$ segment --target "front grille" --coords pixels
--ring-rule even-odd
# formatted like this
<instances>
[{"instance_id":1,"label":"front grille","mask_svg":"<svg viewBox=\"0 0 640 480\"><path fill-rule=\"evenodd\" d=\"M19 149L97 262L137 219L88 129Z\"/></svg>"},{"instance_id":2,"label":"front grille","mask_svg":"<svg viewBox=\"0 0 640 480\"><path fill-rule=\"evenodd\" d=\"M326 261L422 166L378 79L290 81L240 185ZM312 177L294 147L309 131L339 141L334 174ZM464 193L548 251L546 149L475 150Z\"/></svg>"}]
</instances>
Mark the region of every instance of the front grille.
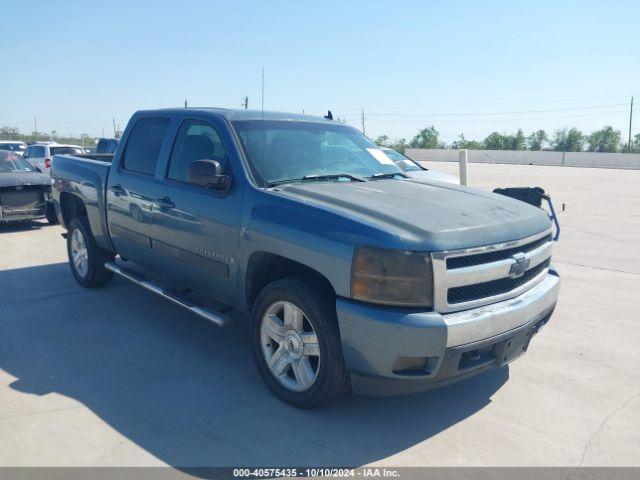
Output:
<instances>
[{"instance_id":1,"label":"front grille","mask_svg":"<svg viewBox=\"0 0 640 480\"><path fill-rule=\"evenodd\" d=\"M520 246L507 249L480 253L466 256L451 257L446 259L446 265L447 269L453 269L466 267L508 259L517 253L526 253L537 248L550 241L551 241L551 235L548 235L532 242Z\"/></svg>"},{"instance_id":2,"label":"front grille","mask_svg":"<svg viewBox=\"0 0 640 480\"><path fill-rule=\"evenodd\" d=\"M457 304L477 300L507 293L529 282L547 268L550 264L550 259L548 259L538 265L526 271L521 277L513 278L508 277L481 283L451 288L448 290L447 297L448 304ZM544 241L548 241L546 237ZM519 248L515 250L521 251Z\"/></svg>"}]
</instances>

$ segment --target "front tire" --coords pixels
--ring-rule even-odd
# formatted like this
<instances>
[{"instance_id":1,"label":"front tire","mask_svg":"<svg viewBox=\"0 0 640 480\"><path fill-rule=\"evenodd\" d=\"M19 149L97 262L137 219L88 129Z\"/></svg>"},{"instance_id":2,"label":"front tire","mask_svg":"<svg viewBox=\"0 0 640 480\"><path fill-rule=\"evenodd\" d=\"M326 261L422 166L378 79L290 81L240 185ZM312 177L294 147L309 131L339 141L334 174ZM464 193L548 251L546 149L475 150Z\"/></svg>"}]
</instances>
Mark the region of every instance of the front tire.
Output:
<instances>
[{"instance_id":1,"label":"front tire","mask_svg":"<svg viewBox=\"0 0 640 480\"><path fill-rule=\"evenodd\" d=\"M107 270L104 266L105 262L113 261L115 257L113 253L99 247L96 243L89 226L88 220L86 216L81 216L72 219L68 226L67 241L67 249L71 270L76 280L81 286L90 288L100 286L109 282L113 276L113 272Z\"/></svg>"},{"instance_id":2,"label":"front tire","mask_svg":"<svg viewBox=\"0 0 640 480\"><path fill-rule=\"evenodd\" d=\"M266 286L259 295L254 305L252 319L252 339L254 355L261 376L271 391L283 401L300 408L310 408L332 401L348 387L348 376L344 364L334 302L334 294L312 278L305 276L297 276L277 280Z\"/></svg>"}]
</instances>

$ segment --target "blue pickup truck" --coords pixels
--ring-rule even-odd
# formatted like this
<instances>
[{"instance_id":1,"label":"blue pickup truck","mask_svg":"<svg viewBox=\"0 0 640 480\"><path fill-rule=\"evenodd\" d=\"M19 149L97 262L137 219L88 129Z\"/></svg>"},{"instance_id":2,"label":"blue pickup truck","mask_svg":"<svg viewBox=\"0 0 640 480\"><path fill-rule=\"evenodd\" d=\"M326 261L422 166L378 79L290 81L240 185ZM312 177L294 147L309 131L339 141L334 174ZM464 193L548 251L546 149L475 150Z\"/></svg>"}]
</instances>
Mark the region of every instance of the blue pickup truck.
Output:
<instances>
[{"instance_id":1,"label":"blue pickup truck","mask_svg":"<svg viewBox=\"0 0 640 480\"><path fill-rule=\"evenodd\" d=\"M505 364L526 352L531 339L551 317L558 298L560 278L551 263L552 229L545 211L504 196L447 183L419 181L407 177L377 146L355 129L330 118L281 113L209 108L140 111L132 116L114 155L54 156L52 169L54 206L66 233L70 269L80 285L93 288L107 283L115 273L222 327L233 319L251 317L251 339L257 367L267 386L281 399L298 407L313 407L349 391L373 394L411 393L447 384Z\"/></svg>"}]
</instances>

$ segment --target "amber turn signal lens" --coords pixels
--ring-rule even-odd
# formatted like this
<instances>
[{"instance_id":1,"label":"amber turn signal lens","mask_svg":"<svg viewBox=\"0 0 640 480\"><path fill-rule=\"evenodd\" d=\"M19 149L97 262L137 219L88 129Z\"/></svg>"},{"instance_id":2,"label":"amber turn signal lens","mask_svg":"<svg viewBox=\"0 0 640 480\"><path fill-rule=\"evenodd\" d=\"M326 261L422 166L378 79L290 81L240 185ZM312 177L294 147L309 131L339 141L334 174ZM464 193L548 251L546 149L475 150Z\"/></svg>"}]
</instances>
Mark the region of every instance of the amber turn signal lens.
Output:
<instances>
[{"instance_id":1,"label":"amber turn signal lens","mask_svg":"<svg viewBox=\"0 0 640 480\"><path fill-rule=\"evenodd\" d=\"M367 247L358 247L355 253L352 266L351 285L351 294L354 299L378 303L407 306L433 306L433 273L430 255L425 252L417 252L390 250Z\"/></svg>"}]
</instances>

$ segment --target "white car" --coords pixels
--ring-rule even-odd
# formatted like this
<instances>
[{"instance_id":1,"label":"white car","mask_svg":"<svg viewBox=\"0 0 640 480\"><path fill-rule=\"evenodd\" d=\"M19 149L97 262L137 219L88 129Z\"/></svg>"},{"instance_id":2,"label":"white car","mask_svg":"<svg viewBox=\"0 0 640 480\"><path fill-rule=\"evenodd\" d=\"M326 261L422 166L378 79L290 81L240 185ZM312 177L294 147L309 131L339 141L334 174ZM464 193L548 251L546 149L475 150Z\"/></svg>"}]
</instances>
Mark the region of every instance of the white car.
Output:
<instances>
[{"instance_id":1,"label":"white car","mask_svg":"<svg viewBox=\"0 0 640 480\"><path fill-rule=\"evenodd\" d=\"M29 146L23 156L24 159L34 166L38 167L43 172L49 171L53 155L61 154L80 155L86 154L82 146L74 145L66 145L49 142L42 142L40 143L36 143Z\"/></svg>"},{"instance_id":2,"label":"white car","mask_svg":"<svg viewBox=\"0 0 640 480\"><path fill-rule=\"evenodd\" d=\"M460 182L458 177L446 173L428 169L398 152L390 148L384 147L379 147L408 177L418 180L430 180L459 185Z\"/></svg>"},{"instance_id":3,"label":"white car","mask_svg":"<svg viewBox=\"0 0 640 480\"><path fill-rule=\"evenodd\" d=\"M0 143L0 150L10 151L20 156L23 155L27 148L27 144L21 141L1 140Z\"/></svg>"}]
</instances>

